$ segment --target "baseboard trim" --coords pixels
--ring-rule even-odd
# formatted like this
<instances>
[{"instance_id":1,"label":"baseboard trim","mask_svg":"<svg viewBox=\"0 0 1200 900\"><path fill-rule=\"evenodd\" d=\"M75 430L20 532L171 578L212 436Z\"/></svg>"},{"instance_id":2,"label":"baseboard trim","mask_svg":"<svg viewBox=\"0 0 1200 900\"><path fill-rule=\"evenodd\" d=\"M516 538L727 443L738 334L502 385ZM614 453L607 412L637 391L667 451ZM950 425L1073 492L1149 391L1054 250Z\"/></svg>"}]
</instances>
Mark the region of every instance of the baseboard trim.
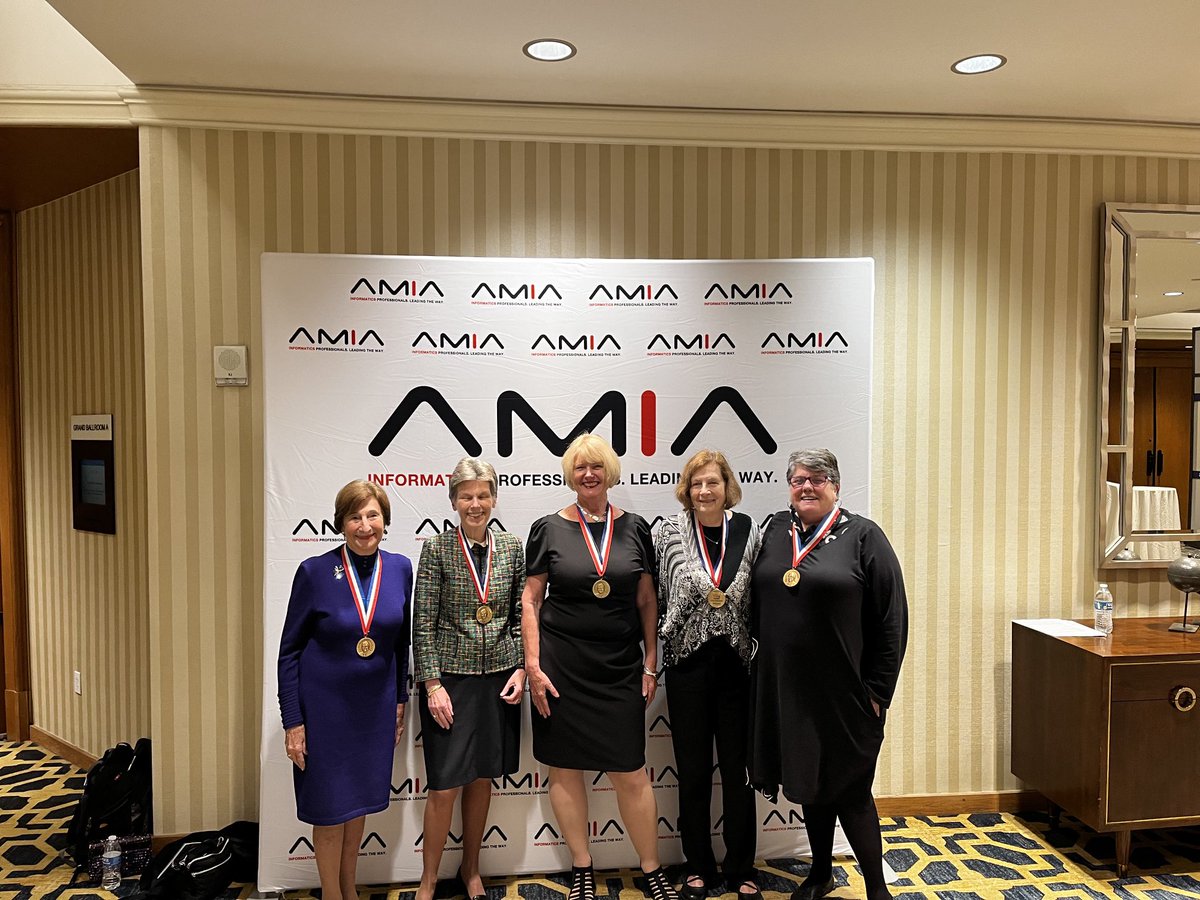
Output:
<instances>
[{"instance_id":1,"label":"baseboard trim","mask_svg":"<svg viewBox=\"0 0 1200 900\"><path fill-rule=\"evenodd\" d=\"M29 730L30 734L30 740L82 769L87 770L97 761L97 757L66 741L41 729L35 725L31 725Z\"/></svg>"},{"instance_id":2,"label":"baseboard trim","mask_svg":"<svg viewBox=\"0 0 1200 900\"><path fill-rule=\"evenodd\" d=\"M876 805L880 816L956 815L978 812L991 812L1012 813L1030 809L1045 808L1048 802L1039 792L1027 790L981 792L960 794L904 795L876 798Z\"/></svg>"}]
</instances>

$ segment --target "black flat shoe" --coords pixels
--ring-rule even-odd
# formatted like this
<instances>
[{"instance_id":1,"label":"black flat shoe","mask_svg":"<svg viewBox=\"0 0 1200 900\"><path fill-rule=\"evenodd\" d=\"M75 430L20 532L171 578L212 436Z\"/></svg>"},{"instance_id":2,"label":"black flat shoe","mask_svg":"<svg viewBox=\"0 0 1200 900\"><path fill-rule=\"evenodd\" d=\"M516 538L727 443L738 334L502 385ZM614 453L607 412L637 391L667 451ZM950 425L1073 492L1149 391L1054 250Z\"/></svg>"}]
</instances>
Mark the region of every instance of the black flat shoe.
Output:
<instances>
[{"instance_id":1,"label":"black flat shoe","mask_svg":"<svg viewBox=\"0 0 1200 900\"><path fill-rule=\"evenodd\" d=\"M669 881L661 865L651 872L643 872L646 882L646 886L643 891L648 900L679 900L679 895Z\"/></svg>"},{"instance_id":2,"label":"black flat shoe","mask_svg":"<svg viewBox=\"0 0 1200 900\"><path fill-rule=\"evenodd\" d=\"M708 891L707 886L702 876L693 873L684 876L681 882L678 894L681 900L704 900L707 896ZM694 885L689 882L694 879L699 879L702 883L699 885Z\"/></svg>"},{"instance_id":3,"label":"black flat shoe","mask_svg":"<svg viewBox=\"0 0 1200 900\"><path fill-rule=\"evenodd\" d=\"M755 881L748 879L741 882L734 891L736 897L740 900L764 900L763 896ZM740 889L746 886L755 888L752 892L744 892Z\"/></svg>"},{"instance_id":4,"label":"black flat shoe","mask_svg":"<svg viewBox=\"0 0 1200 900\"><path fill-rule=\"evenodd\" d=\"M828 880L823 882L810 881L807 877L795 891L791 892L791 900L818 900L833 891L837 885L835 880L831 875Z\"/></svg>"},{"instance_id":5,"label":"black flat shoe","mask_svg":"<svg viewBox=\"0 0 1200 900\"><path fill-rule=\"evenodd\" d=\"M585 867L572 867L571 871L572 879L568 900L595 900L596 892L593 866L589 865Z\"/></svg>"}]
</instances>

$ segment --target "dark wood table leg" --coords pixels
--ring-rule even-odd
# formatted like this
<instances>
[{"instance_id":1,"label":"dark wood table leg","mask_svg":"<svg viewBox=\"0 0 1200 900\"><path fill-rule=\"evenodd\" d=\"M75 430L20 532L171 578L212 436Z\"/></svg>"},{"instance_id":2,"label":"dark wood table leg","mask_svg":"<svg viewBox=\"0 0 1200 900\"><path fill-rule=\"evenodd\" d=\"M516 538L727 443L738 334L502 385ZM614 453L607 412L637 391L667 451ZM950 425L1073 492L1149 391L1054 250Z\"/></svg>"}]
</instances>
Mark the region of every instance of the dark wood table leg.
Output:
<instances>
[{"instance_id":1,"label":"dark wood table leg","mask_svg":"<svg viewBox=\"0 0 1200 900\"><path fill-rule=\"evenodd\" d=\"M1124 879L1128 873L1131 848L1131 830L1122 830L1116 832L1116 864L1117 876Z\"/></svg>"},{"instance_id":2,"label":"dark wood table leg","mask_svg":"<svg viewBox=\"0 0 1200 900\"><path fill-rule=\"evenodd\" d=\"M1060 828L1062 808L1057 804L1051 801L1049 804L1049 824L1052 829Z\"/></svg>"}]
</instances>

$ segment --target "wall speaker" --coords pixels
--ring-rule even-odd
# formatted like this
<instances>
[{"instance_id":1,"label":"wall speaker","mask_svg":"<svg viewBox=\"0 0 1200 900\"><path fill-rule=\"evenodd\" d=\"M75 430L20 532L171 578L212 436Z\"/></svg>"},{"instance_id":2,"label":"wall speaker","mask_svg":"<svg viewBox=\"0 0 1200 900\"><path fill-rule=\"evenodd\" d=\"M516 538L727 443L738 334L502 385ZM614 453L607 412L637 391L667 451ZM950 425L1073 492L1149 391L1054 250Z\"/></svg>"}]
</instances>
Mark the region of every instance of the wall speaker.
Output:
<instances>
[{"instance_id":1,"label":"wall speaker","mask_svg":"<svg viewBox=\"0 0 1200 900\"><path fill-rule=\"evenodd\" d=\"M246 346L214 346L213 354L215 382L217 386L243 386L248 383Z\"/></svg>"}]
</instances>

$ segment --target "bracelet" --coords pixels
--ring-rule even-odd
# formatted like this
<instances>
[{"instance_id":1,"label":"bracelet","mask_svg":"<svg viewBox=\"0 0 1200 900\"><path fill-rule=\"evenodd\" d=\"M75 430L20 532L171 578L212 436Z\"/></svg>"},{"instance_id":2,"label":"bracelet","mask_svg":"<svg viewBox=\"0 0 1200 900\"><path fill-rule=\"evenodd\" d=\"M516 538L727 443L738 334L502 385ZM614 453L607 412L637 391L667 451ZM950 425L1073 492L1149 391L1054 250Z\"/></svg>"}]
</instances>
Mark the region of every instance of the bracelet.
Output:
<instances>
[{"instance_id":1,"label":"bracelet","mask_svg":"<svg viewBox=\"0 0 1200 900\"><path fill-rule=\"evenodd\" d=\"M438 691L443 689L443 685L439 684L431 687L426 687L426 695L428 699L430 697Z\"/></svg>"},{"instance_id":2,"label":"bracelet","mask_svg":"<svg viewBox=\"0 0 1200 900\"><path fill-rule=\"evenodd\" d=\"M642 672L644 676L649 676L653 677L657 679L659 673L652 669L645 666L643 666Z\"/></svg>"}]
</instances>

